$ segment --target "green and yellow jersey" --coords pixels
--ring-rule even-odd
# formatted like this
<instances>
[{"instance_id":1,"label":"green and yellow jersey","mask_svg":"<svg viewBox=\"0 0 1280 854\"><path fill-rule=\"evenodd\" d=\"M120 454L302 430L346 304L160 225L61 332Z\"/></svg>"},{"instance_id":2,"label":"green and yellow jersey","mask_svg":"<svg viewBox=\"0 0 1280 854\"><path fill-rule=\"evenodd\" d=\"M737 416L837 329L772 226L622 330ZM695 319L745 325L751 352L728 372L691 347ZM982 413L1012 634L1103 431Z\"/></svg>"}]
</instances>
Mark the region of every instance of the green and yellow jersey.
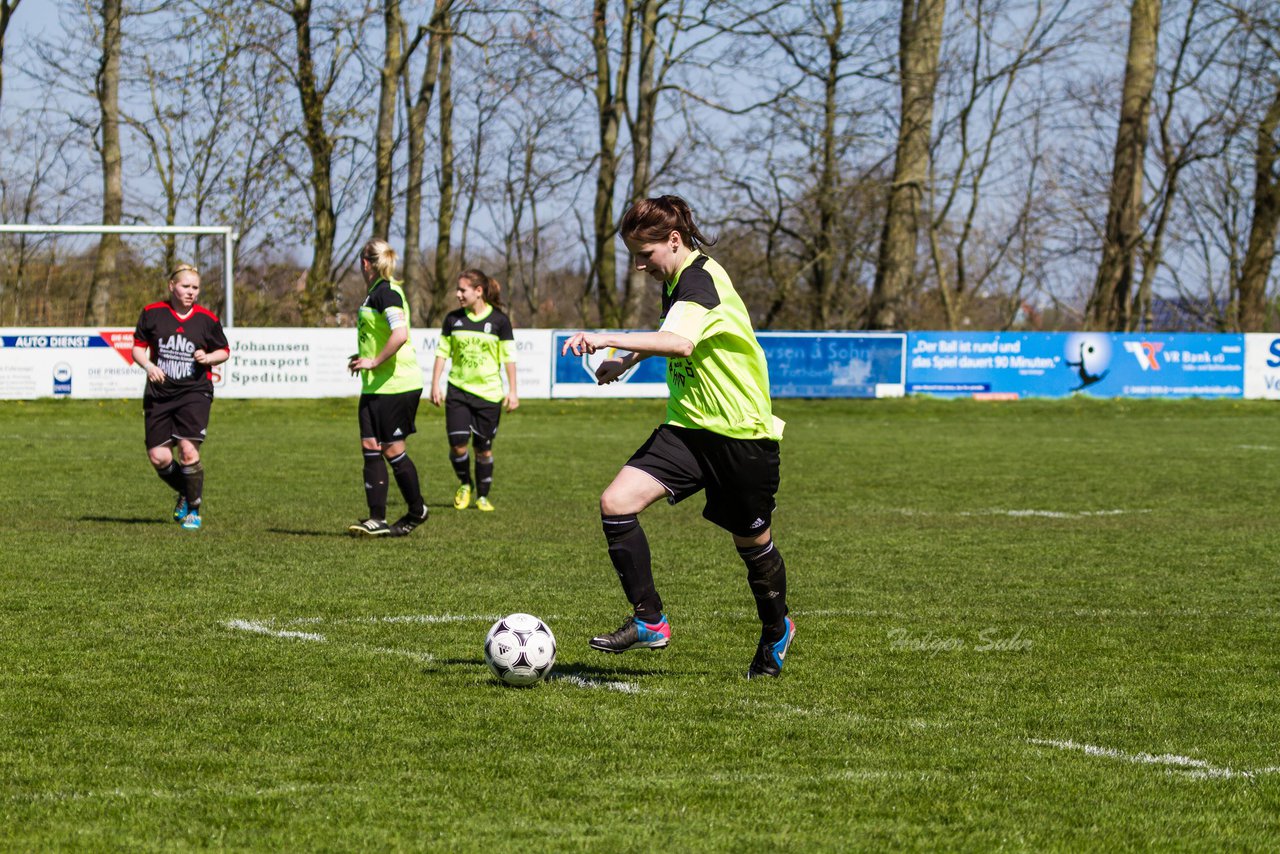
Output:
<instances>
[{"instance_id":1,"label":"green and yellow jersey","mask_svg":"<svg viewBox=\"0 0 1280 854\"><path fill-rule=\"evenodd\" d=\"M678 335L694 343L693 353L687 358L668 357L667 378L669 393L666 424L701 429L734 438L779 440L785 424L772 414L767 361L753 331L748 312L723 267L700 251L694 251L664 288L660 330Z\"/></svg>"},{"instance_id":2,"label":"green and yellow jersey","mask_svg":"<svg viewBox=\"0 0 1280 854\"><path fill-rule=\"evenodd\" d=\"M501 376L501 366L515 361L516 350L512 325L506 313L488 304L483 312L475 316L460 307L445 316L436 357L453 360L448 377L449 384L491 402L501 402L505 396Z\"/></svg>"},{"instance_id":3,"label":"green and yellow jersey","mask_svg":"<svg viewBox=\"0 0 1280 854\"><path fill-rule=\"evenodd\" d=\"M358 313L358 353L361 358L376 358L386 344L394 328L411 328L408 301L399 283L380 278L371 285ZM363 394L393 394L422 389L424 384L412 339L408 339L393 356L374 369L361 371Z\"/></svg>"}]
</instances>

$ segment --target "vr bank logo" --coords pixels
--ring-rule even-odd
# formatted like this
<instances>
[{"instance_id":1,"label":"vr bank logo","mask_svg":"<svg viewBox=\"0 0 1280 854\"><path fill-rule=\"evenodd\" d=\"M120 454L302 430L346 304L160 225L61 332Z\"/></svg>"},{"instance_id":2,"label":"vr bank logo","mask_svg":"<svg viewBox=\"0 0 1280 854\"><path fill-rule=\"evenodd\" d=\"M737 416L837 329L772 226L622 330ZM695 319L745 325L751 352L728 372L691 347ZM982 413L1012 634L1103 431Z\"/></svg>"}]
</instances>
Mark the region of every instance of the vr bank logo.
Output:
<instances>
[{"instance_id":1,"label":"vr bank logo","mask_svg":"<svg viewBox=\"0 0 1280 854\"><path fill-rule=\"evenodd\" d=\"M1161 370L1157 355L1163 348L1164 342L1130 341L1124 341L1123 345L1126 351L1132 354L1137 361L1142 371L1153 370Z\"/></svg>"}]
</instances>

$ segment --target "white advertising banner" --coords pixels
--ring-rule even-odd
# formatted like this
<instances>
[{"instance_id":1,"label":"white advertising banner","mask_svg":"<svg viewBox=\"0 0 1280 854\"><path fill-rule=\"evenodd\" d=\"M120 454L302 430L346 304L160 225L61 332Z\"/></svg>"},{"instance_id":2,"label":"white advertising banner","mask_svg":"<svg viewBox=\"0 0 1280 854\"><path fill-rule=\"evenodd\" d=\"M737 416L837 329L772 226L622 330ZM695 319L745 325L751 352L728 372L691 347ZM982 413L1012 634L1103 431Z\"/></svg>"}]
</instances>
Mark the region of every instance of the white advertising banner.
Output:
<instances>
[{"instance_id":1,"label":"white advertising banner","mask_svg":"<svg viewBox=\"0 0 1280 854\"><path fill-rule=\"evenodd\" d=\"M0 399L30 399L42 397L109 398L141 398L146 378L132 361L132 329L59 328L0 328ZM226 330L232 357L212 370L216 396L232 398L312 398L360 395L360 381L348 373L345 365L357 346L355 329L235 328ZM516 330L518 393L523 398L550 398L551 330ZM411 334L424 375L424 383L430 382L440 330L414 329Z\"/></svg>"},{"instance_id":2,"label":"white advertising banner","mask_svg":"<svg viewBox=\"0 0 1280 854\"><path fill-rule=\"evenodd\" d=\"M1245 335L1245 372L1244 397L1251 398L1280 399L1280 334L1272 333L1252 333Z\"/></svg>"}]
</instances>

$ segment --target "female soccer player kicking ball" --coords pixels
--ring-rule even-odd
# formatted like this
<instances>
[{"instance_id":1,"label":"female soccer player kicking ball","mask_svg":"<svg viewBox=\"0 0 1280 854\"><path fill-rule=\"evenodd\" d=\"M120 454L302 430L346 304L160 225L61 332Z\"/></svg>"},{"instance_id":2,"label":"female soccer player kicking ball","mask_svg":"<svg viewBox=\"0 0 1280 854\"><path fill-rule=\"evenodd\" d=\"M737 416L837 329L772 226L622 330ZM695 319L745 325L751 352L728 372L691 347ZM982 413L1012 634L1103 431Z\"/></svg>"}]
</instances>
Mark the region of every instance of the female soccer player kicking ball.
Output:
<instances>
[{"instance_id":1,"label":"female soccer player kicking ball","mask_svg":"<svg viewBox=\"0 0 1280 854\"><path fill-rule=\"evenodd\" d=\"M369 290L357 314L359 351L347 362L350 373L361 375L362 391L358 408L368 518L347 528L352 536L405 536L426 521L429 513L422 496L418 473L406 450L405 440L415 431L416 414L423 388L422 375L410 336L410 315L408 301L399 283L393 279L398 256L387 241L375 238L366 244L360 254L361 271ZM391 526L385 521L388 489L387 468L388 463L409 511Z\"/></svg>"},{"instance_id":2,"label":"female soccer player kicking ball","mask_svg":"<svg viewBox=\"0 0 1280 854\"><path fill-rule=\"evenodd\" d=\"M209 369L229 359L229 345L217 316L195 303L200 291L200 278L195 266L179 265L169 277L170 300L153 303L143 309L134 332L132 360L148 374L143 402L146 444L150 461L160 478L178 493L172 518L188 530L200 530L204 471L198 448L206 437L214 390ZM173 448L179 449L176 460Z\"/></svg>"},{"instance_id":3,"label":"female soccer player kicking ball","mask_svg":"<svg viewBox=\"0 0 1280 854\"><path fill-rule=\"evenodd\" d=\"M488 496L492 485L494 464L492 449L504 400L508 413L519 406L516 384L515 342L511 321L501 308L499 283L479 270L473 269L462 273L457 282L456 295L460 307L445 316L434 363L431 387L431 402L438 407L444 400L451 463L460 482L454 497L454 507L460 511L470 506L473 487L468 450L469 441L476 451L474 489L477 493L476 506L481 511L491 512L495 509ZM440 391L440 380L445 362L452 359L446 395ZM501 375L504 368L507 376L507 391L503 390Z\"/></svg>"},{"instance_id":4,"label":"female soccer player kicking ball","mask_svg":"<svg viewBox=\"0 0 1280 854\"><path fill-rule=\"evenodd\" d=\"M637 515L663 496L673 504L706 489L704 517L730 533L745 566L763 631L746 677L779 676L796 631L787 609L785 564L771 537L771 516L779 480L779 449L783 423L772 415L767 364L744 305L723 268L698 248L709 241L697 229L687 202L673 195L639 201L624 214L619 230L635 266L660 283L662 312L658 332L574 333L561 350L579 355L611 347L631 352L604 362L595 371L599 384L612 383L642 358L667 356L668 405L665 423L635 452L601 496L600 511L609 554L634 614L616 631L591 638L591 647L613 654L636 648L666 647L672 631L653 580L648 542Z\"/></svg>"}]
</instances>

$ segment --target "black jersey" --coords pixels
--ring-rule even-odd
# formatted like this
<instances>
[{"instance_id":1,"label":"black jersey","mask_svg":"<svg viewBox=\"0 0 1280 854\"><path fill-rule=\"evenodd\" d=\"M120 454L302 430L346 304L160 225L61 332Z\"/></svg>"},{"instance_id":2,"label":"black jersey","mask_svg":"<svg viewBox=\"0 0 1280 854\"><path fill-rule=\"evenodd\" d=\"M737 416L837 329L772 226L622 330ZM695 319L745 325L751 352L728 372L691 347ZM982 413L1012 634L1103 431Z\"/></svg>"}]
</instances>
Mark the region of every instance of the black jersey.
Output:
<instances>
[{"instance_id":1,"label":"black jersey","mask_svg":"<svg viewBox=\"0 0 1280 854\"><path fill-rule=\"evenodd\" d=\"M190 391L206 391L212 395L213 386L208 367L195 361L193 355L197 349L209 353L230 348L218 317L198 304L184 317L179 315L169 302L156 302L143 309L134 332L134 346L149 348L151 360L166 374L165 382L158 384L148 381L145 396L160 399L172 398Z\"/></svg>"}]
</instances>

